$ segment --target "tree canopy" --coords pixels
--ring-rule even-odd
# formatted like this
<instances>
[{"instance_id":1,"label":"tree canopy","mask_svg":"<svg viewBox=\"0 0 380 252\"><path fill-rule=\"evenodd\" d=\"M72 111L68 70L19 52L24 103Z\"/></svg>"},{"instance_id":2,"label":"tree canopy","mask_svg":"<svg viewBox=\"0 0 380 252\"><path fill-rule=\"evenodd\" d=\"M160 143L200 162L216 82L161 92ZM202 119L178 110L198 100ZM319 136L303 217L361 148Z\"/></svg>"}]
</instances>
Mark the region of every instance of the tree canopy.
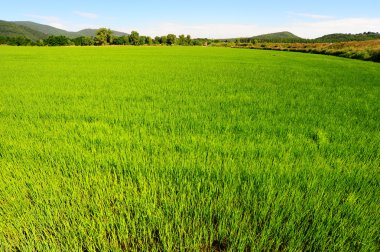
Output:
<instances>
[{"instance_id":1,"label":"tree canopy","mask_svg":"<svg viewBox=\"0 0 380 252\"><path fill-rule=\"evenodd\" d=\"M95 38L96 44L101 45L108 45L112 43L113 41L113 33L110 29L106 28L102 28L98 30L97 30Z\"/></svg>"},{"instance_id":2,"label":"tree canopy","mask_svg":"<svg viewBox=\"0 0 380 252\"><path fill-rule=\"evenodd\" d=\"M140 45L140 36L138 32L136 31L132 31L130 35L130 44L133 45Z\"/></svg>"}]
</instances>

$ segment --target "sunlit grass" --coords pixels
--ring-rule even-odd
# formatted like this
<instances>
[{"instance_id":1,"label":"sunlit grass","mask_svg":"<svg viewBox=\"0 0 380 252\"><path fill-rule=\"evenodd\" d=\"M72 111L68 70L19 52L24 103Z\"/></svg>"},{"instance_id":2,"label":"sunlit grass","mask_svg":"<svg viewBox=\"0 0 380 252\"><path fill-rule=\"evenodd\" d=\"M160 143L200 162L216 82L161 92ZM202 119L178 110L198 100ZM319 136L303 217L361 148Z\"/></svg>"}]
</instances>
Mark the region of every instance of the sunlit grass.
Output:
<instances>
[{"instance_id":1,"label":"sunlit grass","mask_svg":"<svg viewBox=\"0 0 380 252\"><path fill-rule=\"evenodd\" d=\"M380 249L380 126L380 64L323 56L282 52L208 48L173 47L39 48L1 47L0 56L0 250L43 251L65 250L70 251L184 251L214 250L247 251L279 250L292 251L376 251Z\"/></svg>"}]
</instances>

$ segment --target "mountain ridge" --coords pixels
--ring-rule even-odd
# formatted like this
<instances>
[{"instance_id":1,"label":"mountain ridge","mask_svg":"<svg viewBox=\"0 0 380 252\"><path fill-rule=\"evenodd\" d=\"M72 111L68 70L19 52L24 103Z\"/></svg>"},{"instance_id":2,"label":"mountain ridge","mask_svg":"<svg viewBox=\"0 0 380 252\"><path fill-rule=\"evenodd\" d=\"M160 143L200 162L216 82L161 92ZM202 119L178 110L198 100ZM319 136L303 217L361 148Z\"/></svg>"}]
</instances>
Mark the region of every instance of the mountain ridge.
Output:
<instances>
[{"instance_id":1,"label":"mountain ridge","mask_svg":"<svg viewBox=\"0 0 380 252\"><path fill-rule=\"evenodd\" d=\"M57 36L61 35L70 38L75 38L83 36L90 36L95 37L97 29L89 29L91 28L81 30L76 32L68 31L51 26L37 23L29 21L8 21L0 20L0 36L13 37L25 37L35 41L40 39L44 39L51 35ZM119 36L128 35L127 33L112 30L114 35Z\"/></svg>"},{"instance_id":2,"label":"mountain ridge","mask_svg":"<svg viewBox=\"0 0 380 252\"><path fill-rule=\"evenodd\" d=\"M280 32L270 33L258 35L251 37L253 39L302 39L302 38L288 31L284 31Z\"/></svg>"},{"instance_id":3,"label":"mountain ridge","mask_svg":"<svg viewBox=\"0 0 380 252\"><path fill-rule=\"evenodd\" d=\"M81 30L76 32L72 31L68 31L51 26L37 23L29 21L13 21L13 23L19 24L37 31L50 35L61 35L65 36L69 38L74 38L84 36L95 36L98 29L89 29L91 28L83 29ZM112 30L113 34L118 36L129 35L126 33Z\"/></svg>"},{"instance_id":4,"label":"mountain ridge","mask_svg":"<svg viewBox=\"0 0 380 252\"><path fill-rule=\"evenodd\" d=\"M37 40L46 38L48 35L25 26L16 24L11 22L0 20L0 36L11 37L24 37L28 38L32 40Z\"/></svg>"}]
</instances>

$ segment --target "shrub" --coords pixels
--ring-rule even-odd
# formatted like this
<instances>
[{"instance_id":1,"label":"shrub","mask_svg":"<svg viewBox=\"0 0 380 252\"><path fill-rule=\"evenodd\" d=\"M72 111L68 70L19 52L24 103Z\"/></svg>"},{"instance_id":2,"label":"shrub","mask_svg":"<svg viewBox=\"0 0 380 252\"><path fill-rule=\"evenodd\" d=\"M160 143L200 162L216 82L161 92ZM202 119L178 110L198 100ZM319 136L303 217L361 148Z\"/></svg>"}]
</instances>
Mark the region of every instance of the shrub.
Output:
<instances>
[{"instance_id":1,"label":"shrub","mask_svg":"<svg viewBox=\"0 0 380 252\"><path fill-rule=\"evenodd\" d=\"M369 54L369 60L375 61L376 62L380 62L380 50L375 50L377 51L370 51Z\"/></svg>"}]
</instances>

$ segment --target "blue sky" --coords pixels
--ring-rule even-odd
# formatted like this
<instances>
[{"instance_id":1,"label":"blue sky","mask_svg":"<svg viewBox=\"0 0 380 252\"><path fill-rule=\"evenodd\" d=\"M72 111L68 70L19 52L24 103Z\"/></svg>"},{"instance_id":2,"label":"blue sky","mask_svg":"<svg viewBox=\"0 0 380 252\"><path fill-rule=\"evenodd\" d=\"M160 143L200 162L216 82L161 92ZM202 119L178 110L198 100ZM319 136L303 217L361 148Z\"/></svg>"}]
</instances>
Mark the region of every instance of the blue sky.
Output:
<instances>
[{"instance_id":1,"label":"blue sky","mask_svg":"<svg viewBox=\"0 0 380 252\"><path fill-rule=\"evenodd\" d=\"M182 34L189 34L193 37L223 38L245 36L250 36L279 31L289 31L306 38L313 38L326 34L339 32L346 33L358 33L368 31L380 32L380 0L286 0L253 0L249 1L243 0L226 1L202 0L181 1L169 0L142 0L138 1L120 0L82 0L49 1L35 0L15 0L2 2L0 10L0 19L10 21L32 21L45 24L72 31L88 28L106 27L125 32L136 30L145 35L164 35L169 33Z\"/></svg>"}]
</instances>

